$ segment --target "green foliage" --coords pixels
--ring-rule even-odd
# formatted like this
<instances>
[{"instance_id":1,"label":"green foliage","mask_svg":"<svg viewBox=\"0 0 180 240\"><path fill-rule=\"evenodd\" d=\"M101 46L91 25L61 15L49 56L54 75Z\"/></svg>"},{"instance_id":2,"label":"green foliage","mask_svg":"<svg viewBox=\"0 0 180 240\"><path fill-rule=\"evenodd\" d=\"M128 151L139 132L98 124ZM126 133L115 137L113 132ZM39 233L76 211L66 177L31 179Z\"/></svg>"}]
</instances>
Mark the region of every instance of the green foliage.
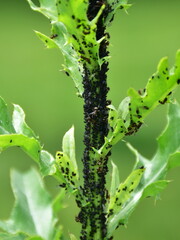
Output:
<instances>
[{"instance_id":1,"label":"green foliage","mask_svg":"<svg viewBox=\"0 0 180 240\"><path fill-rule=\"evenodd\" d=\"M147 85L144 91L144 93L139 93L132 89L129 89L128 93L131 99L129 107L129 111L131 123L131 126L133 122L137 125L142 122L143 122L143 120L157 105L166 103L169 99L172 92L180 82L180 50L178 50L176 56L176 61L174 66L169 70L168 65L168 61L167 57L162 59L159 64L158 67L157 72L154 74L152 76L149 80Z\"/></svg>"},{"instance_id":2,"label":"green foliage","mask_svg":"<svg viewBox=\"0 0 180 240\"><path fill-rule=\"evenodd\" d=\"M79 208L87 213L84 209L91 204L90 199L95 199L95 205L101 202L103 211L101 217L106 217L106 223L98 226L107 226L107 238L110 239L115 229L121 224L127 224L129 217L141 199L152 196L158 198L161 192L168 185L169 181L165 179L168 170L180 165L179 155L180 143L180 107L177 102L171 103L169 109L167 127L158 139L158 149L152 160L148 160L129 144L127 144L130 149L136 156L136 163L132 171L124 182L120 182L118 168L112 161L112 177L110 191L110 198L106 202L89 192L91 198L83 198L83 194L88 195L79 183L79 175L75 152L74 126L65 133L62 142L62 151L57 151L55 158L48 152L43 149L38 137L25 122L25 115L20 106L15 105L11 119L5 101L0 97L0 148L1 152L10 147L19 147L33 159L39 165L42 176L51 175L58 180L61 190L56 198L52 199L44 188L41 178L35 170L22 174L14 171L12 175L12 187L15 197L15 204L9 220L0 221L0 227L4 232L0 234L0 238L10 240L55 240L62 239L62 227L58 224L57 216L63 205L63 200L66 193L74 194ZM101 43L106 40L105 46L109 37L105 30L102 38L97 38L98 22L101 18L104 29L112 20L118 8L126 10L131 6L127 0L109 0L105 3L98 1L101 6L95 14L91 15L88 9L90 2L85 0L71 0L67 1L47 0L39 0L40 7L36 6L33 1L27 0L33 10L40 12L50 20L52 27L50 37L36 31L37 35L48 48L57 48L61 50L65 60L64 72L71 76L78 91L79 96L83 97L83 80L86 76L86 72L96 74L97 69L101 70L103 64L107 64L108 57L100 56ZM147 116L160 104L164 104L171 101L170 97L173 91L180 83L180 49L176 55L175 65L169 70L167 58L163 58L158 65L157 72L152 75L143 91L137 91L131 88L128 91L128 96L122 101L117 109L112 105L108 106L109 113L108 120L109 131L104 140L104 144L98 149L90 147L90 156L97 165L86 169L91 179L90 183L94 184L106 167L102 162L106 160L113 145L124 138L138 131ZM79 220L83 225L82 211L78 214ZM95 110L88 118L93 122L92 114L97 115ZM76 240L75 236L70 233L70 240ZM93 95L97 94L100 89L94 89ZM99 111L99 105L93 109ZM99 240L99 232L95 238Z\"/></svg>"},{"instance_id":3,"label":"green foliage","mask_svg":"<svg viewBox=\"0 0 180 240\"><path fill-rule=\"evenodd\" d=\"M150 114L154 108L161 104L165 104L166 102L170 102L170 96L172 92L180 83L180 49L176 55L176 61L174 66L168 71L168 65L167 58L163 58L160 62L156 73L152 75L147 84L143 92L138 92L131 88L127 91L129 96L124 99L120 104L118 110L113 106L111 105L108 107L110 108L108 121L110 126L108 136L106 137L104 145L100 149L95 151L101 156L106 156L109 151L110 151L112 146L114 145L125 136L130 135L138 131L138 130L144 122L145 117Z\"/></svg>"},{"instance_id":4,"label":"green foliage","mask_svg":"<svg viewBox=\"0 0 180 240\"><path fill-rule=\"evenodd\" d=\"M141 199L146 197L153 196L158 197L161 192L167 185L169 181L165 179L167 172L169 169L180 165L180 159L176 158L176 161L172 161L173 157L179 155L180 143L180 130L179 126L180 118L180 105L176 102L169 105L168 120L167 126L163 132L158 139L158 148L156 153L153 159L149 160L139 154L137 150L133 148L129 143L128 146L131 150L136 156L136 163L134 167L136 169L144 165L145 171L141 179L140 183L133 194L127 202L121 211L114 213L114 216L110 220L108 224L108 236L111 236L113 232L119 224L126 224L130 215L134 210L137 205Z\"/></svg>"},{"instance_id":5,"label":"green foliage","mask_svg":"<svg viewBox=\"0 0 180 240\"><path fill-rule=\"evenodd\" d=\"M22 109L18 105L14 105L14 110L12 115L12 119L10 118L6 104L2 98L0 98L0 104L1 108L0 115L1 122L0 123L1 130L0 141L0 148L1 152L10 147L14 146L19 147L28 154L31 158L37 162L41 170L41 172L43 176L48 175L54 175L56 170L54 164L54 159L51 155L51 154L44 150L42 148L38 138L34 133L32 129L26 124L25 119L25 115Z\"/></svg>"},{"instance_id":6,"label":"green foliage","mask_svg":"<svg viewBox=\"0 0 180 240\"><path fill-rule=\"evenodd\" d=\"M112 195L110 195L110 200L107 213L108 213L108 217L113 217L114 213L120 212L124 205L131 197L133 193L136 189L141 179L145 169L144 167L139 168L141 169L137 169L133 171L132 172L125 181L125 182L120 184L116 189L115 193ZM112 176L112 180L115 178L117 178L117 176ZM118 173L113 171L113 174L117 174Z\"/></svg>"},{"instance_id":7,"label":"green foliage","mask_svg":"<svg viewBox=\"0 0 180 240\"><path fill-rule=\"evenodd\" d=\"M12 173L12 187L15 198L15 204L13 209L9 220L4 221L0 221L0 228L4 230L7 234L4 233L4 239L14 239L22 240L26 239L30 240L53 240L60 239L59 236L61 236L61 228L57 224L57 217L54 210L53 206L53 202L51 198L47 192L44 188L42 181L38 173L33 169L32 169L26 173L21 173L14 171ZM60 207L62 207L60 200L59 202ZM63 195L60 196L63 197Z\"/></svg>"},{"instance_id":8,"label":"green foliage","mask_svg":"<svg viewBox=\"0 0 180 240\"><path fill-rule=\"evenodd\" d=\"M58 163L59 158L55 158L48 152L42 149L41 145L38 138L30 127L26 124L25 119L25 115L21 107L17 105L14 105L14 110L12 116L12 121L8 113L8 110L6 104L2 98L0 98L1 110L0 114L1 116L1 125L2 135L0 135L0 146L1 152L5 150L10 147L19 147L28 154L31 158L37 162L40 168L42 176L46 176L51 175L55 177L60 183L67 183L64 177L63 178L64 174L61 169L59 162ZM64 135L62 143L62 150L61 154L65 156L62 159L64 163L63 164L64 169L70 169L68 170L74 178L70 180L71 184L75 182L79 179L79 175L75 155L74 127L73 127ZM74 185L71 189L74 189Z\"/></svg>"},{"instance_id":9,"label":"green foliage","mask_svg":"<svg viewBox=\"0 0 180 240\"><path fill-rule=\"evenodd\" d=\"M39 0L40 7L36 6L31 0L27 0L33 10L41 13L47 17L51 22L52 27L51 30L51 36L49 37L37 31L35 31L37 35L43 42L47 48L59 48L63 55L65 60L65 64L63 67L65 72L72 77L73 80L78 91L78 95L82 96L83 91L83 87L82 83L84 74L83 64L85 63L89 65L89 69L93 69L97 64L101 66L108 58L103 58L103 59L99 57L99 51L100 43L104 38L97 40L96 39L97 22L102 13L106 6L103 4L96 16L92 20L88 20L90 16L87 16L87 12L89 3L88 1L80 0L60 1L52 0L54 1L49 1ZM110 11L106 20L106 25L110 22L114 16L115 12L119 9L127 9L132 5L128 4L126 0L117 1L113 1L109 0L107 3L109 6Z\"/></svg>"}]
</instances>

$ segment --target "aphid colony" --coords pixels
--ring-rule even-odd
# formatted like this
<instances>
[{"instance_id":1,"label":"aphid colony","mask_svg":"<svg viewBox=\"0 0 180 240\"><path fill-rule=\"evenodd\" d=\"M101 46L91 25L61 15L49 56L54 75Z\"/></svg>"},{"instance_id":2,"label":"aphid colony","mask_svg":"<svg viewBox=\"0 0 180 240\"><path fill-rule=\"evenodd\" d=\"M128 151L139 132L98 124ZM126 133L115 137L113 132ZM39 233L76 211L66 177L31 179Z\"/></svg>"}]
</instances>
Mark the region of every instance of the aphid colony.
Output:
<instances>
[{"instance_id":1,"label":"aphid colony","mask_svg":"<svg viewBox=\"0 0 180 240\"><path fill-rule=\"evenodd\" d=\"M131 198L133 193L136 189L139 184L145 170L144 166L143 168L142 166L141 168L134 170L128 177L125 181L125 182L120 184L116 191L115 195L114 196L110 196L110 202L108 208L108 217L112 216L113 214L119 212L123 207L126 202Z\"/></svg>"},{"instance_id":2,"label":"aphid colony","mask_svg":"<svg viewBox=\"0 0 180 240\"><path fill-rule=\"evenodd\" d=\"M69 158L66 154L60 151L59 150L56 154L56 165L59 170L60 174L63 176L62 180L62 184L59 185L67 189L69 187L73 189L77 188L76 187L76 183L78 179L78 176L77 171L74 166L70 159Z\"/></svg>"}]
</instances>

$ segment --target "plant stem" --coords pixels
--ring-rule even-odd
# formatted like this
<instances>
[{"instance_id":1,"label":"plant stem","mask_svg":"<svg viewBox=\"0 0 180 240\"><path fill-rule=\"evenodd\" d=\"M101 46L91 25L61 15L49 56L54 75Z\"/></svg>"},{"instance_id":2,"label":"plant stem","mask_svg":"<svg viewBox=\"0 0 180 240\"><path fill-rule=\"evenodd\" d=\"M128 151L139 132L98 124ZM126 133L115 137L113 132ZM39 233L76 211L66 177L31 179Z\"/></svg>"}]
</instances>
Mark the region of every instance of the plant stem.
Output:
<instances>
[{"instance_id":1,"label":"plant stem","mask_svg":"<svg viewBox=\"0 0 180 240\"><path fill-rule=\"evenodd\" d=\"M100 66L97 61L96 65L84 64L84 76L83 81L84 91L83 95L84 101L84 118L85 126L84 141L85 147L84 154L82 159L84 167L83 171L84 175L83 198L87 204L85 206L81 206L81 211L79 215L80 221L82 223L81 240L96 240L107 239L106 236L107 231L105 211L104 210L106 202L106 186L105 188L106 181L105 177L108 170L107 165L108 155L103 158L96 160L93 148L99 149L104 144L104 139L108 132L108 111L107 106L110 102L107 99L107 94L109 89L107 86L107 78L108 64L106 61ZM106 16L106 8L98 21L97 28L96 39L98 40L107 35L105 27L103 23ZM100 8L97 1L91 0L89 6L89 8L87 13L89 20L93 19L96 15ZM99 54L99 58L107 57L109 52L107 50L108 42L106 38L100 43Z\"/></svg>"}]
</instances>

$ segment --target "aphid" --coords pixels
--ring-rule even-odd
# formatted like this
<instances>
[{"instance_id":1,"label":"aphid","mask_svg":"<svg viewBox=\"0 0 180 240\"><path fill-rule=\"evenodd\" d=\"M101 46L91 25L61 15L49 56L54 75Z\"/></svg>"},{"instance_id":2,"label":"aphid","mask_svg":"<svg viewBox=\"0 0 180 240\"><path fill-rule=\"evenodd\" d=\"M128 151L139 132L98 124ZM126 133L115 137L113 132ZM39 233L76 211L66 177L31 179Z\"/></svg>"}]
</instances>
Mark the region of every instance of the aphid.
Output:
<instances>
[{"instance_id":1,"label":"aphid","mask_svg":"<svg viewBox=\"0 0 180 240\"><path fill-rule=\"evenodd\" d=\"M112 104L111 103L111 100L107 100L106 103L108 105Z\"/></svg>"},{"instance_id":2,"label":"aphid","mask_svg":"<svg viewBox=\"0 0 180 240\"><path fill-rule=\"evenodd\" d=\"M162 101L159 100L160 105L161 104L165 104L167 101L168 100L167 97Z\"/></svg>"},{"instance_id":3,"label":"aphid","mask_svg":"<svg viewBox=\"0 0 180 240\"><path fill-rule=\"evenodd\" d=\"M66 70L65 73L67 76L71 76L70 75Z\"/></svg>"},{"instance_id":4,"label":"aphid","mask_svg":"<svg viewBox=\"0 0 180 240\"><path fill-rule=\"evenodd\" d=\"M72 37L77 41L78 40L76 36L73 34L72 33Z\"/></svg>"},{"instance_id":5,"label":"aphid","mask_svg":"<svg viewBox=\"0 0 180 240\"><path fill-rule=\"evenodd\" d=\"M136 109L136 113L139 114L139 109Z\"/></svg>"},{"instance_id":6,"label":"aphid","mask_svg":"<svg viewBox=\"0 0 180 240\"><path fill-rule=\"evenodd\" d=\"M90 31L85 31L84 29L83 34L87 35L90 34Z\"/></svg>"},{"instance_id":7,"label":"aphid","mask_svg":"<svg viewBox=\"0 0 180 240\"><path fill-rule=\"evenodd\" d=\"M147 106L143 106L144 109L149 110L149 107Z\"/></svg>"},{"instance_id":8,"label":"aphid","mask_svg":"<svg viewBox=\"0 0 180 240\"><path fill-rule=\"evenodd\" d=\"M90 64L91 63L90 59L86 57L81 55L81 58L86 61Z\"/></svg>"},{"instance_id":9,"label":"aphid","mask_svg":"<svg viewBox=\"0 0 180 240\"><path fill-rule=\"evenodd\" d=\"M59 36L56 34L54 34L49 37L52 39L53 39Z\"/></svg>"},{"instance_id":10,"label":"aphid","mask_svg":"<svg viewBox=\"0 0 180 240\"><path fill-rule=\"evenodd\" d=\"M97 115L98 111L98 107L94 107L93 109L95 109L90 113L89 114L91 117L92 119L92 115L93 116Z\"/></svg>"},{"instance_id":11,"label":"aphid","mask_svg":"<svg viewBox=\"0 0 180 240\"><path fill-rule=\"evenodd\" d=\"M173 92L169 92L167 96L170 96L172 93Z\"/></svg>"}]
</instances>

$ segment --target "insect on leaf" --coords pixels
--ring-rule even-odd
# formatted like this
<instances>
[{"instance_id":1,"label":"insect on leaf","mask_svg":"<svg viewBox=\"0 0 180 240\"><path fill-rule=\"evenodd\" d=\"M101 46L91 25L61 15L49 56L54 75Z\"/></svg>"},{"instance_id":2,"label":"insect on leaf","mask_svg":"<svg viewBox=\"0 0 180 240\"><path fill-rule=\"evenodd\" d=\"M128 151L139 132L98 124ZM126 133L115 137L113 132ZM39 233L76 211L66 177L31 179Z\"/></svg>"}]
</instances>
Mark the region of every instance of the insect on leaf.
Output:
<instances>
[{"instance_id":1,"label":"insect on leaf","mask_svg":"<svg viewBox=\"0 0 180 240\"><path fill-rule=\"evenodd\" d=\"M123 208L126 203L131 197L133 193L136 189L139 184L145 169L144 167L139 168L141 169L137 169L132 172L124 182L120 184L115 193L110 199L110 202L108 208L108 213L109 217L113 215L115 215Z\"/></svg>"}]
</instances>

